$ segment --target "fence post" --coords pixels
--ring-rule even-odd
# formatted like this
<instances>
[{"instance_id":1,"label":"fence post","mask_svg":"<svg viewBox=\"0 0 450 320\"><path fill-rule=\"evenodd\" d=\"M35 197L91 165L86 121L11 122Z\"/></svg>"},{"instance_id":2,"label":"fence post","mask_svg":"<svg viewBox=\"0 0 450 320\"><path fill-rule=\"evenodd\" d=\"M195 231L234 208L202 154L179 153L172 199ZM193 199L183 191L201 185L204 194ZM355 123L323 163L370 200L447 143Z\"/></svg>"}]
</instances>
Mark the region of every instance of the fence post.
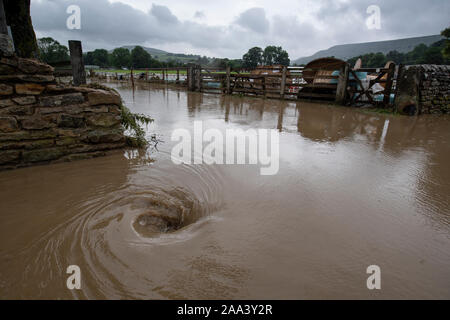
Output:
<instances>
[{"instance_id":1,"label":"fence post","mask_svg":"<svg viewBox=\"0 0 450 320\"><path fill-rule=\"evenodd\" d=\"M200 65L199 64L196 68L196 91L201 92L202 90L202 69Z\"/></svg>"},{"instance_id":2,"label":"fence post","mask_svg":"<svg viewBox=\"0 0 450 320\"><path fill-rule=\"evenodd\" d=\"M177 71L176 85L177 84L179 84L180 80L180 70L178 67L176 71Z\"/></svg>"},{"instance_id":3,"label":"fence post","mask_svg":"<svg viewBox=\"0 0 450 320\"><path fill-rule=\"evenodd\" d=\"M73 82L74 86L78 86L82 84L86 84L86 75L83 60L82 45L80 41L69 40L70 57L71 61L73 76Z\"/></svg>"},{"instance_id":4,"label":"fence post","mask_svg":"<svg viewBox=\"0 0 450 320\"><path fill-rule=\"evenodd\" d=\"M4 9L3 0L0 0L0 33L8 35L8 30L7 26L6 17Z\"/></svg>"},{"instance_id":5,"label":"fence post","mask_svg":"<svg viewBox=\"0 0 450 320\"><path fill-rule=\"evenodd\" d=\"M385 107L387 107L390 103L390 98L392 90L393 80L395 72L395 65L396 64L392 63L389 65L389 69L387 79L385 85L384 96L384 100L383 102Z\"/></svg>"},{"instance_id":6,"label":"fence post","mask_svg":"<svg viewBox=\"0 0 450 320\"><path fill-rule=\"evenodd\" d=\"M340 69L338 83L336 93L336 98L335 100L337 104L345 104L346 100L346 96L348 83L349 73L349 66L346 62Z\"/></svg>"},{"instance_id":7,"label":"fence post","mask_svg":"<svg viewBox=\"0 0 450 320\"><path fill-rule=\"evenodd\" d=\"M189 66L187 72L188 73L187 77L188 83L188 90L190 91L194 91L193 83L194 84L193 67L191 66Z\"/></svg>"},{"instance_id":8,"label":"fence post","mask_svg":"<svg viewBox=\"0 0 450 320\"><path fill-rule=\"evenodd\" d=\"M283 99L285 99L284 98L286 83L287 67L285 66L283 66L282 73L281 85L280 92L280 98Z\"/></svg>"},{"instance_id":9,"label":"fence post","mask_svg":"<svg viewBox=\"0 0 450 320\"><path fill-rule=\"evenodd\" d=\"M133 67L131 67L130 77L132 84L133 90L134 88L134 78L133 71Z\"/></svg>"},{"instance_id":10,"label":"fence post","mask_svg":"<svg viewBox=\"0 0 450 320\"><path fill-rule=\"evenodd\" d=\"M230 80L231 70L230 66L227 66L226 73L226 94L230 94L231 93L230 90L231 92Z\"/></svg>"}]
</instances>

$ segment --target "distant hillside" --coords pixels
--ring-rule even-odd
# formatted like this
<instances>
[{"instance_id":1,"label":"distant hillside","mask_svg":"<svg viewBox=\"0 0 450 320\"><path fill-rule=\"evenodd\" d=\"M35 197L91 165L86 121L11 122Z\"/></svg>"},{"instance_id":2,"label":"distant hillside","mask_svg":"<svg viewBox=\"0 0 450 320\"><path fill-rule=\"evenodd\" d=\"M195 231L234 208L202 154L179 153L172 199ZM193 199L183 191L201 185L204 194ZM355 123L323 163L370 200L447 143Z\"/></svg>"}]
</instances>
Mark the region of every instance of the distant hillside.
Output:
<instances>
[{"instance_id":1,"label":"distant hillside","mask_svg":"<svg viewBox=\"0 0 450 320\"><path fill-rule=\"evenodd\" d=\"M444 38L439 35L434 35L432 36L419 37L385 41L340 45L334 46L326 50L320 51L309 57L300 58L292 62L298 64L306 64L313 60L320 58L333 56L340 59L345 60L358 56L370 53L374 53L381 52L386 54L390 51L395 50L402 53L406 53L413 50L417 45L424 44L428 46Z\"/></svg>"},{"instance_id":2,"label":"distant hillside","mask_svg":"<svg viewBox=\"0 0 450 320\"><path fill-rule=\"evenodd\" d=\"M151 48L147 47L143 47L143 49L147 51L148 53L152 55L152 57L162 62L166 62L170 60L173 60L178 61L183 63L187 63L196 61L200 56L198 55L179 54L167 52L159 49ZM134 46L124 46L121 48L125 48L130 50L130 51L136 47Z\"/></svg>"}]
</instances>

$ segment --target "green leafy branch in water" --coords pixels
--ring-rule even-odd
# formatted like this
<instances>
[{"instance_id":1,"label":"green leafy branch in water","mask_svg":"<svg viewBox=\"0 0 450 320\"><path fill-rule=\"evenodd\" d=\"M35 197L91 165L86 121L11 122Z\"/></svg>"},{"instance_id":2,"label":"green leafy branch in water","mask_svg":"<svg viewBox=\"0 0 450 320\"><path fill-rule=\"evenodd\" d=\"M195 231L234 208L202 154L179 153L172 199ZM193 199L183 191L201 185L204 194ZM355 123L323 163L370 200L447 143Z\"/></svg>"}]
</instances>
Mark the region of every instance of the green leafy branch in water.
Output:
<instances>
[{"instance_id":1,"label":"green leafy branch in water","mask_svg":"<svg viewBox=\"0 0 450 320\"><path fill-rule=\"evenodd\" d=\"M142 148L147 146L149 142L146 138L146 133L142 126L147 126L154 121L151 117L141 114L132 113L122 102L120 106L121 114L121 123L124 129L130 132L131 136L126 137L127 144L131 147L138 148ZM99 89L112 92L120 96L120 95L115 89L96 83L92 83L83 86L95 89ZM152 143L154 143L153 138L152 139Z\"/></svg>"},{"instance_id":2,"label":"green leafy branch in water","mask_svg":"<svg viewBox=\"0 0 450 320\"><path fill-rule=\"evenodd\" d=\"M145 139L146 133L142 127L143 125L147 126L155 120L145 115L141 114L132 113L127 107L122 104L120 107L121 109L121 122L124 129L130 131L133 135L127 137L127 144L132 147L142 148L148 145L148 141Z\"/></svg>"}]
</instances>

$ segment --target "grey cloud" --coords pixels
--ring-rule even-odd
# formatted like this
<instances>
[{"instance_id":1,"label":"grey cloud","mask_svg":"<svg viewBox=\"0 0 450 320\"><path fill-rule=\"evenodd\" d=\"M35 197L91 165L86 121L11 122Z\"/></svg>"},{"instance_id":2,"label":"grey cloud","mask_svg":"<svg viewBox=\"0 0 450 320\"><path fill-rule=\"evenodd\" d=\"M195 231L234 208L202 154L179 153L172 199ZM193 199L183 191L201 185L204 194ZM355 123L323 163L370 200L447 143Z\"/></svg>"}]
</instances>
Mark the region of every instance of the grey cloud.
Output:
<instances>
[{"instance_id":1,"label":"grey cloud","mask_svg":"<svg viewBox=\"0 0 450 320\"><path fill-rule=\"evenodd\" d=\"M238 18L236 19L236 23L243 27L258 33L265 33L269 30L270 22L266 16L265 10L262 8L252 8L247 10L240 14Z\"/></svg>"},{"instance_id":2,"label":"grey cloud","mask_svg":"<svg viewBox=\"0 0 450 320\"><path fill-rule=\"evenodd\" d=\"M153 4L151 9L150 12L160 23L165 24L178 24L178 18L174 15L172 13L169 9L168 7Z\"/></svg>"},{"instance_id":3,"label":"grey cloud","mask_svg":"<svg viewBox=\"0 0 450 320\"><path fill-rule=\"evenodd\" d=\"M202 19L206 18L206 16L203 11L196 11L194 15L194 18L197 19Z\"/></svg>"},{"instance_id":4,"label":"grey cloud","mask_svg":"<svg viewBox=\"0 0 450 320\"><path fill-rule=\"evenodd\" d=\"M240 58L251 46L280 45L287 49L292 59L311 54L319 50L338 44L392 39L402 37L436 34L449 25L450 0L423 1L415 0L360 0L356 1L332 0L315 0L314 4L319 8L312 16L303 17L287 10L285 14L267 16L264 8L252 8L241 13L228 25L219 25L213 26L202 23L203 11L197 11L191 20L182 20L173 14L169 7L154 4L148 12L141 11L119 2L111 3L107 0L33 0L31 11L34 26L39 36L51 36L65 44L70 39L82 40L85 50L100 48L111 49L118 46L138 44L171 50L188 53L192 52L220 57ZM365 25L367 7L373 3L381 7L382 30L368 30ZM82 15L82 30L70 30L66 29L67 7L72 4L80 5Z\"/></svg>"}]
</instances>

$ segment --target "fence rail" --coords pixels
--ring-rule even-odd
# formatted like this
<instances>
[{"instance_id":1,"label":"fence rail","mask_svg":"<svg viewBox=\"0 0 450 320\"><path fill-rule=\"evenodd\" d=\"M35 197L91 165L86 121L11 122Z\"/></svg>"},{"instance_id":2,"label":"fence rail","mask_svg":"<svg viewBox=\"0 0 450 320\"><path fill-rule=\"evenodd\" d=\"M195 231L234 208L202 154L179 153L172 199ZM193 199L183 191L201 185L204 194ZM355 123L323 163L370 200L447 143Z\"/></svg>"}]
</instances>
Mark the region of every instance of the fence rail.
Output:
<instances>
[{"instance_id":1,"label":"fence rail","mask_svg":"<svg viewBox=\"0 0 450 320\"><path fill-rule=\"evenodd\" d=\"M288 67L260 67L256 70L237 70L213 68L205 68L193 65L181 68L156 68L124 71L124 73L90 71L96 76L128 81L139 81L163 83L172 83L187 86L188 90L208 93L225 94L233 94L283 99L317 99L331 101L341 104L347 104L369 103L375 105L389 106L393 103L391 94L395 93L396 73L396 67L393 63L387 68L363 68L354 71L345 63L340 69L332 72L318 68ZM361 78L361 74L365 74L367 78Z\"/></svg>"}]
</instances>

